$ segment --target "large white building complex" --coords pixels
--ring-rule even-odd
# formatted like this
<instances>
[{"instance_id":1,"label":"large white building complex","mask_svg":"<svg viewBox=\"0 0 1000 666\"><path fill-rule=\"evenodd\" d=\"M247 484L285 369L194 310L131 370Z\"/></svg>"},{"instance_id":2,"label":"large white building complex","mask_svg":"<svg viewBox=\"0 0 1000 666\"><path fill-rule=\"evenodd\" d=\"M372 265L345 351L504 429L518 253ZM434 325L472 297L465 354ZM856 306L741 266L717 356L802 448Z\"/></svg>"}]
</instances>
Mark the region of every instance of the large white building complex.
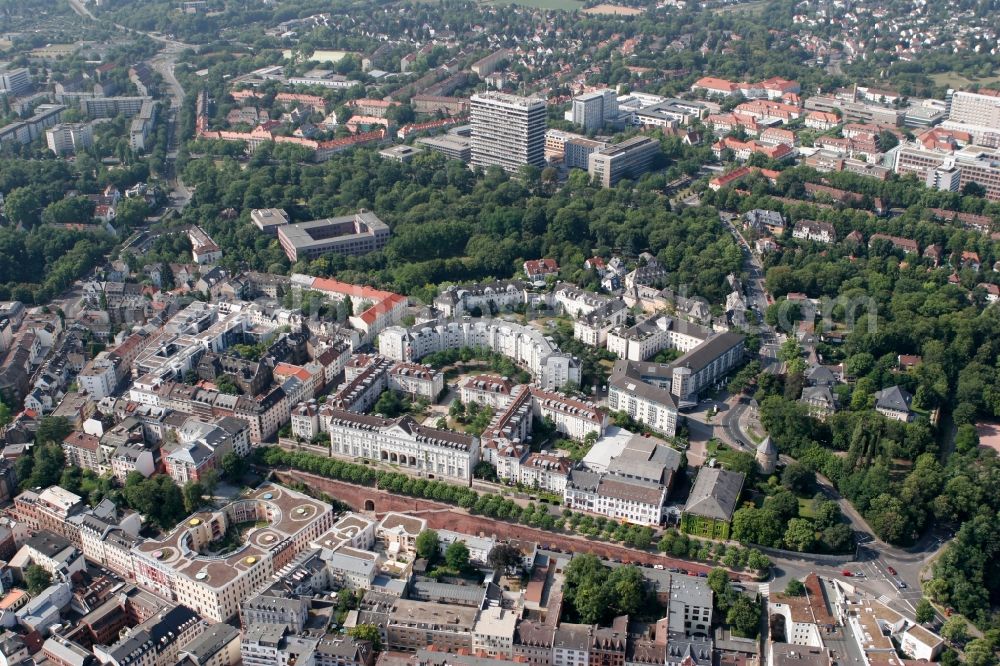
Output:
<instances>
[{"instance_id":1,"label":"large white building complex","mask_svg":"<svg viewBox=\"0 0 1000 666\"><path fill-rule=\"evenodd\" d=\"M552 390L568 384L580 384L580 365L578 359L559 351L557 346L536 329L504 320L467 320L447 323L430 322L409 328L391 327L384 330L379 337L379 353L395 360L406 361L417 361L425 355L443 350L467 347L488 349L512 359L531 373L539 387Z\"/></svg>"},{"instance_id":2,"label":"large white building complex","mask_svg":"<svg viewBox=\"0 0 1000 666\"><path fill-rule=\"evenodd\" d=\"M944 129L964 131L969 133L976 144L995 148L1000 147L1000 91L981 88L978 92L949 90L946 99L948 118L941 124Z\"/></svg>"},{"instance_id":3,"label":"large white building complex","mask_svg":"<svg viewBox=\"0 0 1000 666\"><path fill-rule=\"evenodd\" d=\"M733 333L723 333L712 336L670 364L663 364L624 360L616 362L610 378L608 404L612 410L626 412L633 418L667 436L676 434L677 410L695 405L702 390L719 380L740 363L744 354L744 336Z\"/></svg>"},{"instance_id":4,"label":"large white building complex","mask_svg":"<svg viewBox=\"0 0 1000 666\"><path fill-rule=\"evenodd\" d=\"M428 477L446 477L451 480L471 481L473 469L479 459L479 440L471 435L421 425L408 416L389 419L337 409L333 409L326 414L331 440L331 455L381 461L419 472Z\"/></svg>"},{"instance_id":5,"label":"large white building complex","mask_svg":"<svg viewBox=\"0 0 1000 666\"><path fill-rule=\"evenodd\" d=\"M712 330L702 326L667 316L658 316L649 318L630 327L623 327L610 331L607 336L607 349L620 358L632 361L644 361L664 349L675 349L685 353L702 344L714 334Z\"/></svg>"},{"instance_id":6,"label":"large white building complex","mask_svg":"<svg viewBox=\"0 0 1000 666\"><path fill-rule=\"evenodd\" d=\"M540 168L545 165L544 150L546 123L546 105L543 99L522 97L498 92L486 92L473 95L471 101L472 147L472 164L484 168L496 165L509 172L517 172L522 165L532 165Z\"/></svg>"},{"instance_id":7,"label":"large white building complex","mask_svg":"<svg viewBox=\"0 0 1000 666\"><path fill-rule=\"evenodd\" d=\"M335 514L329 505L281 486L265 484L216 512L194 514L164 537L148 540L134 548L135 578L138 584L166 598L174 600L217 622L223 622L236 615L242 603L309 544L333 526ZM227 552L213 552L208 549L237 524L267 523L253 528L245 535L243 544Z\"/></svg>"}]
</instances>

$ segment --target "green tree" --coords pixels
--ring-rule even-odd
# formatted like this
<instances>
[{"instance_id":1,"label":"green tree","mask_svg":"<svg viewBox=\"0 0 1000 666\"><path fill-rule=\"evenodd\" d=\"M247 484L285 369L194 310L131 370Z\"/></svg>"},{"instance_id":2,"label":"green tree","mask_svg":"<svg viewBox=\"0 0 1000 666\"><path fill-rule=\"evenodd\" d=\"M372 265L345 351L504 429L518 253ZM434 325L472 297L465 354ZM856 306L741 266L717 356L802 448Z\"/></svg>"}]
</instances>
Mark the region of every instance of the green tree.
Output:
<instances>
[{"instance_id":1,"label":"green tree","mask_svg":"<svg viewBox=\"0 0 1000 666\"><path fill-rule=\"evenodd\" d=\"M39 423L38 429L36 433L36 441L44 443L52 443L61 444L64 439L73 431L72 425L66 417L46 416Z\"/></svg>"},{"instance_id":2,"label":"green tree","mask_svg":"<svg viewBox=\"0 0 1000 666\"><path fill-rule=\"evenodd\" d=\"M797 494L802 494L812 489L815 483L815 473L810 470L803 464L796 462L786 466L782 474L781 481L782 485Z\"/></svg>"},{"instance_id":3,"label":"green tree","mask_svg":"<svg viewBox=\"0 0 1000 666\"><path fill-rule=\"evenodd\" d=\"M723 596L729 589L729 578L728 573L725 569L715 568L708 575L707 584L717 596Z\"/></svg>"},{"instance_id":4,"label":"green tree","mask_svg":"<svg viewBox=\"0 0 1000 666\"><path fill-rule=\"evenodd\" d=\"M941 636L954 643L962 644L968 639L968 622L963 618L957 615L949 618L945 621L940 630Z\"/></svg>"},{"instance_id":5,"label":"green tree","mask_svg":"<svg viewBox=\"0 0 1000 666\"><path fill-rule=\"evenodd\" d=\"M428 562L432 562L437 558L440 545L439 537L436 531L429 529L424 529L417 537L415 544L416 552L418 557L426 559Z\"/></svg>"},{"instance_id":6,"label":"green tree","mask_svg":"<svg viewBox=\"0 0 1000 666\"><path fill-rule=\"evenodd\" d=\"M382 648L380 634L377 626L373 624L361 624L348 629L348 635L359 640L368 641L372 646L374 652L381 652Z\"/></svg>"},{"instance_id":7,"label":"green tree","mask_svg":"<svg viewBox=\"0 0 1000 666\"><path fill-rule=\"evenodd\" d=\"M247 469L247 464L245 459L232 451L225 454L221 461L221 467L226 478L233 482L239 482L245 474Z\"/></svg>"},{"instance_id":8,"label":"green tree","mask_svg":"<svg viewBox=\"0 0 1000 666\"><path fill-rule=\"evenodd\" d=\"M38 196L30 189L26 187L21 187L8 192L4 198L4 213L13 225L30 228L38 224L40 217L41 202Z\"/></svg>"},{"instance_id":9,"label":"green tree","mask_svg":"<svg viewBox=\"0 0 1000 666\"><path fill-rule=\"evenodd\" d=\"M759 572L763 572L771 567L771 562L768 557L756 549L751 549L747 556L747 567L752 570Z\"/></svg>"},{"instance_id":10,"label":"green tree","mask_svg":"<svg viewBox=\"0 0 1000 666\"><path fill-rule=\"evenodd\" d=\"M36 596L46 589L51 584L52 576L48 571L39 565L33 564L26 568L24 575L25 581L28 591L32 596Z\"/></svg>"},{"instance_id":11,"label":"green tree","mask_svg":"<svg viewBox=\"0 0 1000 666\"><path fill-rule=\"evenodd\" d=\"M918 623L928 623L933 621L936 614L933 605L925 598L921 598L916 607L915 612L915 618Z\"/></svg>"},{"instance_id":12,"label":"green tree","mask_svg":"<svg viewBox=\"0 0 1000 666\"><path fill-rule=\"evenodd\" d=\"M815 535L813 526L811 522L807 520L798 518L792 518L788 523L784 538L784 542L787 548L800 552L807 552L812 548L815 542Z\"/></svg>"},{"instance_id":13,"label":"green tree","mask_svg":"<svg viewBox=\"0 0 1000 666\"><path fill-rule=\"evenodd\" d=\"M573 606L581 622L587 624L593 624L600 623L611 607L612 600L606 587L599 584L589 583L579 587L574 596Z\"/></svg>"},{"instance_id":14,"label":"green tree","mask_svg":"<svg viewBox=\"0 0 1000 666\"><path fill-rule=\"evenodd\" d=\"M522 565L523 557L519 549L509 544L502 543L495 546L490 552L488 556L488 563L496 570L506 571Z\"/></svg>"},{"instance_id":15,"label":"green tree","mask_svg":"<svg viewBox=\"0 0 1000 666\"><path fill-rule=\"evenodd\" d=\"M445 560L449 568L459 571L463 570L468 566L470 553L466 544L461 541L454 541L445 549Z\"/></svg>"},{"instance_id":16,"label":"green tree","mask_svg":"<svg viewBox=\"0 0 1000 666\"><path fill-rule=\"evenodd\" d=\"M761 610L759 605L744 595L739 595L731 604L726 615L726 622L736 635L749 638L753 638L757 636L761 619Z\"/></svg>"},{"instance_id":17,"label":"green tree","mask_svg":"<svg viewBox=\"0 0 1000 666\"><path fill-rule=\"evenodd\" d=\"M995 666L998 662L996 651L997 647L996 643L984 637L972 640L964 647L965 664L968 666Z\"/></svg>"},{"instance_id":18,"label":"green tree","mask_svg":"<svg viewBox=\"0 0 1000 666\"><path fill-rule=\"evenodd\" d=\"M641 571L635 565L624 565L613 569L609 575L607 582L608 594L612 600L612 610L614 615L635 615L643 609L646 603L647 594L644 579Z\"/></svg>"},{"instance_id":19,"label":"green tree","mask_svg":"<svg viewBox=\"0 0 1000 666\"><path fill-rule=\"evenodd\" d=\"M784 594L791 596L804 596L806 592L806 589L803 583L797 579L791 579L786 586Z\"/></svg>"},{"instance_id":20,"label":"green tree","mask_svg":"<svg viewBox=\"0 0 1000 666\"><path fill-rule=\"evenodd\" d=\"M204 487L198 482L189 482L182 488L183 501L186 513L193 513L203 505L204 501Z\"/></svg>"},{"instance_id":21,"label":"green tree","mask_svg":"<svg viewBox=\"0 0 1000 666\"><path fill-rule=\"evenodd\" d=\"M209 468L202 473L200 477L200 483L207 497L212 497L214 494L217 487L220 475L218 469L213 468Z\"/></svg>"}]
</instances>

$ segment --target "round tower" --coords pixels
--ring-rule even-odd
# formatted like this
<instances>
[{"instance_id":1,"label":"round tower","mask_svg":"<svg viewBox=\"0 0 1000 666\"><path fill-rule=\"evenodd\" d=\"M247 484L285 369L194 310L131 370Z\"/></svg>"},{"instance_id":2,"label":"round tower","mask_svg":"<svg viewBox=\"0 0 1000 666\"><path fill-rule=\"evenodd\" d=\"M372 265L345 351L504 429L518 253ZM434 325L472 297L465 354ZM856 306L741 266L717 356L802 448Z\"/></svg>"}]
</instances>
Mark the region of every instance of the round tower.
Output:
<instances>
[{"instance_id":1,"label":"round tower","mask_svg":"<svg viewBox=\"0 0 1000 666\"><path fill-rule=\"evenodd\" d=\"M756 450L756 460L763 474L767 475L774 474L778 459L778 451L768 434Z\"/></svg>"}]
</instances>

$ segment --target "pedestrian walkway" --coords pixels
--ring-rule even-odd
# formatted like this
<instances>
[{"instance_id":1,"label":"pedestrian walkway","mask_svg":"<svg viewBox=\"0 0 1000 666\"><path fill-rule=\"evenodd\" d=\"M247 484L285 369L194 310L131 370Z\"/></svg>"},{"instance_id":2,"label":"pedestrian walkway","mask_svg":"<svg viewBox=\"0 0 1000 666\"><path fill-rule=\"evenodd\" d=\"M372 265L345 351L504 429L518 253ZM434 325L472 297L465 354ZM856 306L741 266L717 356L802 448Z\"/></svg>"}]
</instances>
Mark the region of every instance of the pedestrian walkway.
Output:
<instances>
[{"instance_id":1,"label":"pedestrian walkway","mask_svg":"<svg viewBox=\"0 0 1000 666\"><path fill-rule=\"evenodd\" d=\"M761 583L759 586L759 591L760 595L764 597L769 597L770 583Z\"/></svg>"}]
</instances>

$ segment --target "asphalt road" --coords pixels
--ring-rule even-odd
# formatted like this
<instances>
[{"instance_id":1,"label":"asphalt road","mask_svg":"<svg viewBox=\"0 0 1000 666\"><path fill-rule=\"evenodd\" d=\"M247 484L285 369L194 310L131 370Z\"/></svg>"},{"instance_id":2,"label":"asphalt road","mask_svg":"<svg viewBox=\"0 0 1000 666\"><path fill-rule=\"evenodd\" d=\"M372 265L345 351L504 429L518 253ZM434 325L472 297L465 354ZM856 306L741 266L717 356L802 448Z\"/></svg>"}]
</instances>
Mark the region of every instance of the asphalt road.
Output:
<instances>
[{"instance_id":1,"label":"asphalt road","mask_svg":"<svg viewBox=\"0 0 1000 666\"><path fill-rule=\"evenodd\" d=\"M191 198L191 192L180 180L174 169L178 146L175 130L178 110L182 107L185 96L183 88L175 77L174 68L180 54L192 45L171 39L157 33L149 33L136 30L117 24L112 24L122 32L142 34L162 44L164 48L149 60L148 64L163 76L168 88L171 101L170 107L165 114L165 120L168 124L169 140L167 159L171 190L168 195L170 207L180 211L188 204ZM68 0L73 11L82 17L98 22L102 20L91 13L81 0Z\"/></svg>"}]
</instances>

